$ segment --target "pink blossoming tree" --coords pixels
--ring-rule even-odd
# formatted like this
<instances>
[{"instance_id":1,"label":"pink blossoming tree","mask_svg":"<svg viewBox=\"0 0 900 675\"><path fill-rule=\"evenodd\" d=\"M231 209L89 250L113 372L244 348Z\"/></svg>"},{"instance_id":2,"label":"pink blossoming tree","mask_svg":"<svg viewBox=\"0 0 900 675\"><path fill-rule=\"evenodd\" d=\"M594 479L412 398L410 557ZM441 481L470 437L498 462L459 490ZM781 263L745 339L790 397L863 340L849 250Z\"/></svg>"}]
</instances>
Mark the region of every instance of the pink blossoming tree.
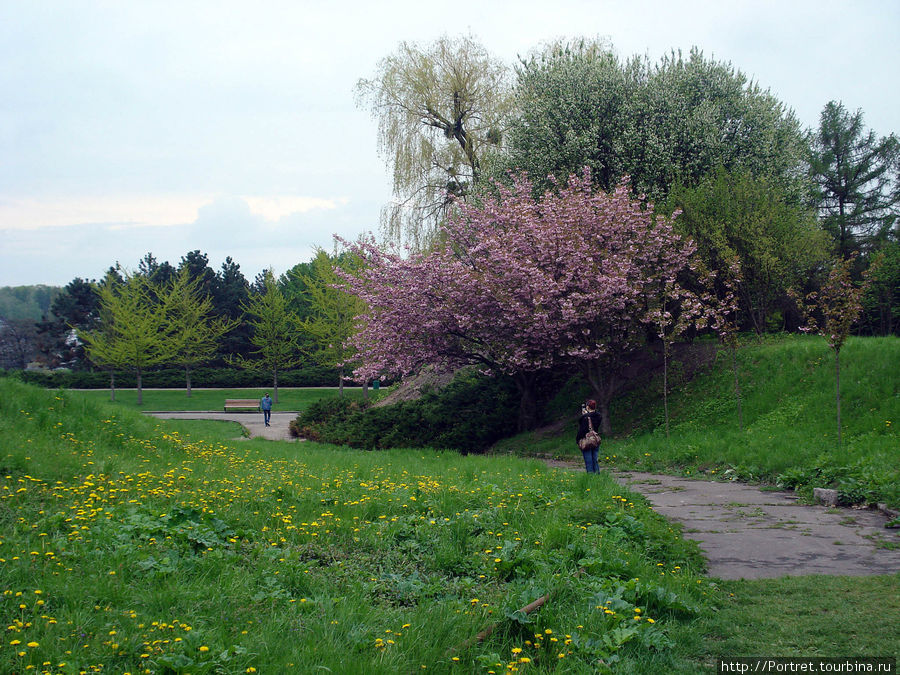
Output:
<instances>
[{"instance_id":1,"label":"pink blossoming tree","mask_svg":"<svg viewBox=\"0 0 900 675\"><path fill-rule=\"evenodd\" d=\"M367 261L358 277L344 277L349 290L364 301L368 309L360 318L362 328L353 340L362 364L355 373L360 379L385 375L405 375L429 364L447 370L474 364L491 373L512 375L522 396L518 425L523 430L536 420L535 390L541 372L560 363L577 363L593 387L604 418L604 431L610 432L608 405L621 383L620 370L629 353L645 343L648 331L661 330L668 338L699 317L698 299L680 280L693 269L694 246L674 232L670 218L654 217L651 210L630 197L627 180L610 193L594 192L589 171L580 176L572 176L567 184L536 199L528 177L520 176L478 206L464 205L444 228L439 243L430 251L403 256L397 249L381 250L372 239L347 245Z\"/></svg>"}]
</instances>

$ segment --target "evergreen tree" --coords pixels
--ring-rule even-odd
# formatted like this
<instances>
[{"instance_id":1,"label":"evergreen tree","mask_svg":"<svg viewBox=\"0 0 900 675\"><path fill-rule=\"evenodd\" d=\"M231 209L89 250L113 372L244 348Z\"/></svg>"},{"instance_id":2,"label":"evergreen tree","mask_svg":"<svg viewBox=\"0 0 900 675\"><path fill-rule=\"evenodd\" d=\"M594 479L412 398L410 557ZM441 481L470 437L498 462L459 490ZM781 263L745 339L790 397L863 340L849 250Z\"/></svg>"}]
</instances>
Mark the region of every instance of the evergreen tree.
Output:
<instances>
[{"instance_id":1,"label":"evergreen tree","mask_svg":"<svg viewBox=\"0 0 900 675\"><path fill-rule=\"evenodd\" d=\"M900 202L897 165L898 153L898 140L893 134L887 137L877 138L873 130L865 131L862 111L858 110L852 114L839 102L831 101L822 110L818 131L813 135L809 161L809 171L817 187L817 200L822 225L833 237L838 254L845 258L875 241L886 237L897 219L897 206Z\"/></svg>"},{"instance_id":2,"label":"evergreen tree","mask_svg":"<svg viewBox=\"0 0 900 675\"><path fill-rule=\"evenodd\" d=\"M266 270L261 275L262 292L251 293L243 308L253 332L251 342L255 348L251 352L251 357L235 356L229 361L235 365L248 369L266 371L272 374L274 403L278 403L278 373L302 362L299 344L301 326L299 318L290 309L286 300L277 283L271 270Z\"/></svg>"}]
</instances>

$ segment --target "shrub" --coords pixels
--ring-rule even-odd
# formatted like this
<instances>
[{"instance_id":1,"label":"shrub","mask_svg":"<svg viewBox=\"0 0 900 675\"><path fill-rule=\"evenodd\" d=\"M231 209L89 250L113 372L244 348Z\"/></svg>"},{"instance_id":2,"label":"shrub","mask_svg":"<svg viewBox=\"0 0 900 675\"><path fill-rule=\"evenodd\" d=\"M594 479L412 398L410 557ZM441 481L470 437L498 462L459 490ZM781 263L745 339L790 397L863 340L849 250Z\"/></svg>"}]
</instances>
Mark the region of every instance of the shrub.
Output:
<instances>
[{"instance_id":1,"label":"shrub","mask_svg":"<svg viewBox=\"0 0 900 675\"><path fill-rule=\"evenodd\" d=\"M512 379L505 377L487 377L471 373L457 375L452 383L440 391L427 388L419 399L381 407L370 407L355 401L327 399L314 403L292 423L292 433L313 440L368 449L399 447L426 447L455 449L464 452L481 452L498 440L514 432L518 405L518 394Z\"/></svg>"}]
</instances>

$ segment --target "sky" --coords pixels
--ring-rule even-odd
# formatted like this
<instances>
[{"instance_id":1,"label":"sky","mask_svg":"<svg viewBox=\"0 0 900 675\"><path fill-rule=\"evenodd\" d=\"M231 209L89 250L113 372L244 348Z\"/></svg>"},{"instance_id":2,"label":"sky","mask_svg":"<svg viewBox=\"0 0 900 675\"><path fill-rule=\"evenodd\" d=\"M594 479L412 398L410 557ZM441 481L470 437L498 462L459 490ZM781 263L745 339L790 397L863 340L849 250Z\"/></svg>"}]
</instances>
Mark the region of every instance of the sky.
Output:
<instances>
[{"instance_id":1,"label":"sky","mask_svg":"<svg viewBox=\"0 0 900 675\"><path fill-rule=\"evenodd\" d=\"M582 37L607 39L622 59L638 53L655 61L671 50L701 48L705 56L729 62L792 108L802 124L813 129L826 102L839 99L850 111L863 110L866 125L880 136L900 132L900 2L896 0L706 0L524 0L384 1L157 0L0 0L0 285L64 285L75 278L96 279L117 262L132 271L146 252L176 265L187 252L200 249L215 270L231 255L249 281L269 266L277 275L312 257L315 246L332 250L334 234L349 238L378 229L381 208L392 199L389 169L377 150L377 121L354 101L357 80L375 76L378 62L404 41L426 45L441 36L471 35L509 66L550 41Z\"/></svg>"}]
</instances>

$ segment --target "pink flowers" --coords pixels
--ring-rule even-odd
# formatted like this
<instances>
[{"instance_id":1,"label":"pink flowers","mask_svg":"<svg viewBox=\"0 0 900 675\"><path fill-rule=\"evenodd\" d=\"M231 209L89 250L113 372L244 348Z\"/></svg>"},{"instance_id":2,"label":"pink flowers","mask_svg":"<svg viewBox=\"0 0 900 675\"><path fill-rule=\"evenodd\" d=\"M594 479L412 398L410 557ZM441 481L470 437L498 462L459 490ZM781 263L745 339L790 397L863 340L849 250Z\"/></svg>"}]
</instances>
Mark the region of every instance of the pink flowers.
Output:
<instances>
[{"instance_id":1,"label":"pink flowers","mask_svg":"<svg viewBox=\"0 0 900 675\"><path fill-rule=\"evenodd\" d=\"M694 264L694 245L675 234L670 219L654 217L650 209L630 196L626 179L612 193L595 193L587 168L581 177L573 176L566 185L535 200L528 177L516 176L511 187L497 186L498 197L488 199L479 207L464 204L443 231L440 243L428 252L404 257L397 252L379 249L372 240L351 246L367 263L359 278L346 278L350 290L364 300L369 307L355 341L362 363L357 373L360 377L408 373L427 363L447 368L477 363L489 371L515 375L545 369L562 360L595 361L644 340L643 325L660 325L682 300L693 318L698 300L677 282ZM660 304L661 292L670 304Z\"/></svg>"}]
</instances>

